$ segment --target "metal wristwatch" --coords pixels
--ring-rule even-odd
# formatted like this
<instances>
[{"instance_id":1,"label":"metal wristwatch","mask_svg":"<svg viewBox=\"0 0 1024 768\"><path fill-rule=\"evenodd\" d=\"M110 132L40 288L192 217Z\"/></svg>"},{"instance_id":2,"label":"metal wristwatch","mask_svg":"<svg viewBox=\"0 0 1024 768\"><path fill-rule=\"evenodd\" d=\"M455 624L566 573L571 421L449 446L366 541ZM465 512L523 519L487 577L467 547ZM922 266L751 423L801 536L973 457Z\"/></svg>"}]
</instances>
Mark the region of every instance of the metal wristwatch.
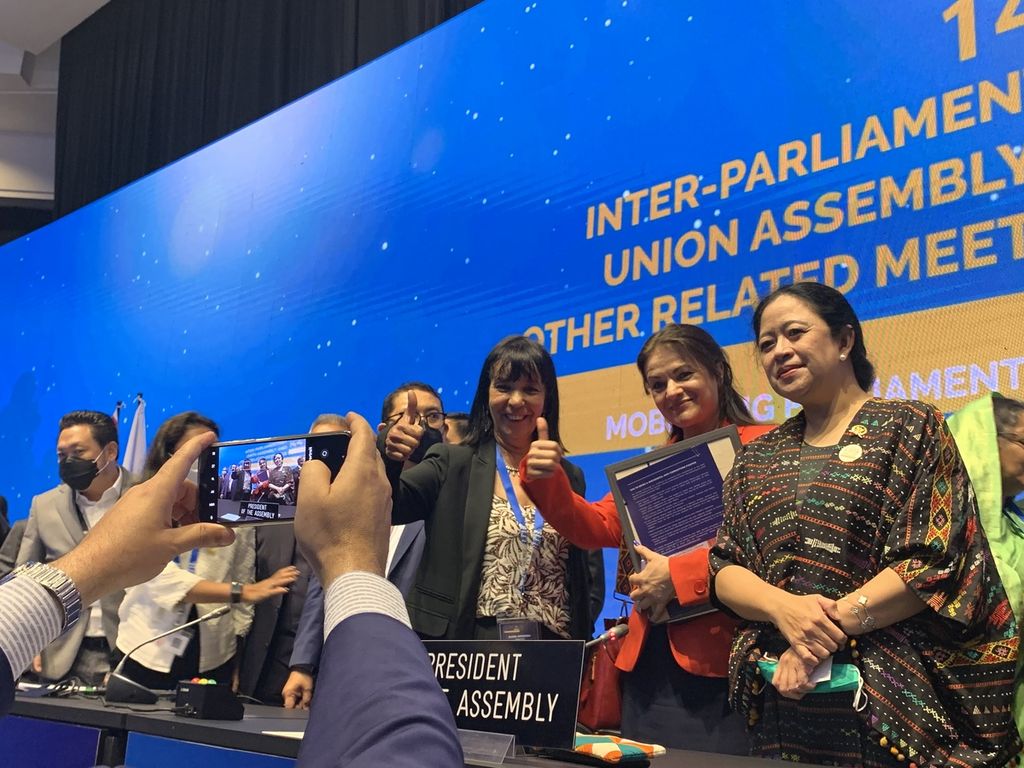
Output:
<instances>
[{"instance_id":1,"label":"metal wristwatch","mask_svg":"<svg viewBox=\"0 0 1024 768\"><path fill-rule=\"evenodd\" d=\"M37 562L27 562L13 570L4 581L18 577L32 579L44 587L52 594L63 610L62 633L74 626L79 620L82 610L82 606L80 594L74 582L62 571L49 565Z\"/></svg>"}]
</instances>

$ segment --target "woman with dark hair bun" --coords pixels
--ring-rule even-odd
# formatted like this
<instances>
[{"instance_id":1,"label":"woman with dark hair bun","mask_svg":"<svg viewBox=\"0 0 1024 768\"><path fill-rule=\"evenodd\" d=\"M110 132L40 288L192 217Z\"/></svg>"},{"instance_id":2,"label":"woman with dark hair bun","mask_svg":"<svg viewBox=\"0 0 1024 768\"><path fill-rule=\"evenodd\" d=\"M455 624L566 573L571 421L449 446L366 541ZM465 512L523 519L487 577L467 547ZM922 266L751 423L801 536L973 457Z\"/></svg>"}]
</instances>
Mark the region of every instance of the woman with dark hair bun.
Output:
<instances>
[{"instance_id":1,"label":"woman with dark hair bun","mask_svg":"<svg viewBox=\"0 0 1024 768\"><path fill-rule=\"evenodd\" d=\"M540 344L524 336L507 337L490 351L483 364L471 409L467 434L461 445L434 445L419 464L402 472L402 463L415 449L424 431L413 400L385 437L385 454L393 488L393 523L425 520L426 542L416 581L406 600L413 628L424 638L497 639L499 619L525 619L536 624L540 637L586 639L592 635L589 601L591 581L585 552L573 546L546 521L550 509L535 505L522 488L518 467L542 423L553 440L558 441L559 397L553 360ZM585 486L582 472L567 460L563 465L575 490L583 494Z\"/></svg>"},{"instance_id":2,"label":"woman with dark hair bun","mask_svg":"<svg viewBox=\"0 0 1024 768\"><path fill-rule=\"evenodd\" d=\"M775 430L747 446L725 482L725 519L711 557L715 602L743 619L730 655L730 699L747 719L756 755L811 763L868 766L1004 766L1018 755L1022 744L1012 717L1013 687L1021 638L981 526L968 476L942 415L924 402L875 400L869 393L874 377L858 319L843 294L825 285L800 283L779 288L760 302L752 322L762 366L773 389L804 409Z\"/></svg>"},{"instance_id":3,"label":"woman with dark hair bun","mask_svg":"<svg viewBox=\"0 0 1024 768\"><path fill-rule=\"evenodd\" d=\"M742 719L728 712L726 680L729 648L736 622L719 611L669 625L655 623L673 598L688 607L708 603L708 546L670 557L640 547L636 548L648 565L630 578L634 608L616 663L623 672L622 734L629 738L655 742L664 746L722 753L747 754L749 749ZM744 443L772 428L755 424L741 395L734 388L732 369L722 349L708 333L697 326L670 324L648 338L635 361L646 390L670 427L669 443L709 432L729 424L737 425ZM591 504L573 491L560 467L561 451L556 441L537 440L519 470L527 492L545 509L552 524L578 547L618 547L623 534L613 495Z\"/></svg>"}]
</instances>

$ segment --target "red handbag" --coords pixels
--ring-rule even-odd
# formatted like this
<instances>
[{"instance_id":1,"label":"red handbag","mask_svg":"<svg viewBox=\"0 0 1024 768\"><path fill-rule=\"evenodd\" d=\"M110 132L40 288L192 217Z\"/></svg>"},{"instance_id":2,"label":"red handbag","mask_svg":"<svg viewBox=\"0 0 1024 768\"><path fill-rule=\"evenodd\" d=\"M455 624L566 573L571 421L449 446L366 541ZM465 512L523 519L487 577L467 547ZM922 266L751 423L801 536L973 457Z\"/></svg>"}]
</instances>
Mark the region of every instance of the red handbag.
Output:
<instances>
[{"instance_id":1,"label":"red handbag","mask_svg":"<svg viewBox=\"0 0 1024 768\"><path fill-rule=\"evenodd\" d=\"M578 714L578 722L590 731L611 730L618 731L621 727L621 713L622 705L620 681L620 670L614 665L622 641L613 639L589 649L585 660L583 677L581 684ZM617 619L605 619L605 627L606 631L618 624L628 623L625 616Z\"/></svg>"}]
</instances>

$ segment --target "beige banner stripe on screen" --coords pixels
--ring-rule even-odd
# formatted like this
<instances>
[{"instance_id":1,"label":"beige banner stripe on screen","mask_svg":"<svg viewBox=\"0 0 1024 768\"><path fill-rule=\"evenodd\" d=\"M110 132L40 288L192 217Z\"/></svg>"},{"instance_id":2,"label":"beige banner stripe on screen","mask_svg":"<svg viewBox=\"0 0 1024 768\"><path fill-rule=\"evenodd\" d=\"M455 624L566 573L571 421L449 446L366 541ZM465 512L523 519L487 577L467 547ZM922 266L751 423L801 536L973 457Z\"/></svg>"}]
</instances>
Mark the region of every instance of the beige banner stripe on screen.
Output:
<instances>
[{"instance_id":1,"label":"beige banner stripe on screen","mask_svg":"<svg viewBox=\"0 0 1024 768\"><path fill-rule=\"evenodd\" d=\"M993 388L1009 396L1024 398L1024 291L1000 297L873 320L864 324L867 347L879 380L876 386L879 396L920 399L934 403L945 412L955 411ZM560 377L561 433L568 448L577 455L658 445L665 440L664 423L645 392L636 366L629 364ZM726 346L740 392L749 398L755 417L765 422L780 422L797 410L772 393L762 372L752 342Z\"/></svg>"}]
</instances>

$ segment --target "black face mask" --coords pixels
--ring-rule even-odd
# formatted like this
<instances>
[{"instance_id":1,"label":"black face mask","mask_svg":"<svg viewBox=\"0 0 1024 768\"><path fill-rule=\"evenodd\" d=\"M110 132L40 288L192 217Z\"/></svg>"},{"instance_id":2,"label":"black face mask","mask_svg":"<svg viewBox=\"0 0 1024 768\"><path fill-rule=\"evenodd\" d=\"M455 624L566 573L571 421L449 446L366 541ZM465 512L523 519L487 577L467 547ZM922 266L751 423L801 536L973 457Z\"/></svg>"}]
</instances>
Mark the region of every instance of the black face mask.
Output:
<instances>
[{"instance_id":1,"label":"black face mask","mask_svg":"<svg viewBox=\"0 0 1024 768\"><path fill-rule=\"evenodd\" d=\"M409 457L408 461L414 463L418 463L422 461L427 451L433 446L443 442L443 436L440 430L428 426L425 427L423 436L418 446Z\"/></svg>"},{"instance_id":2,"label":"black face mask","mask_svg":"<svg viewBox=\"0 0 1024 768\"><path fill-rule=\"evenodd\" d=\"M95 460L67 456L59 462L59 475L61 480L74 490L81 492L88 488L101 470L96 465Z\"/></svg>"}]
</instances>

